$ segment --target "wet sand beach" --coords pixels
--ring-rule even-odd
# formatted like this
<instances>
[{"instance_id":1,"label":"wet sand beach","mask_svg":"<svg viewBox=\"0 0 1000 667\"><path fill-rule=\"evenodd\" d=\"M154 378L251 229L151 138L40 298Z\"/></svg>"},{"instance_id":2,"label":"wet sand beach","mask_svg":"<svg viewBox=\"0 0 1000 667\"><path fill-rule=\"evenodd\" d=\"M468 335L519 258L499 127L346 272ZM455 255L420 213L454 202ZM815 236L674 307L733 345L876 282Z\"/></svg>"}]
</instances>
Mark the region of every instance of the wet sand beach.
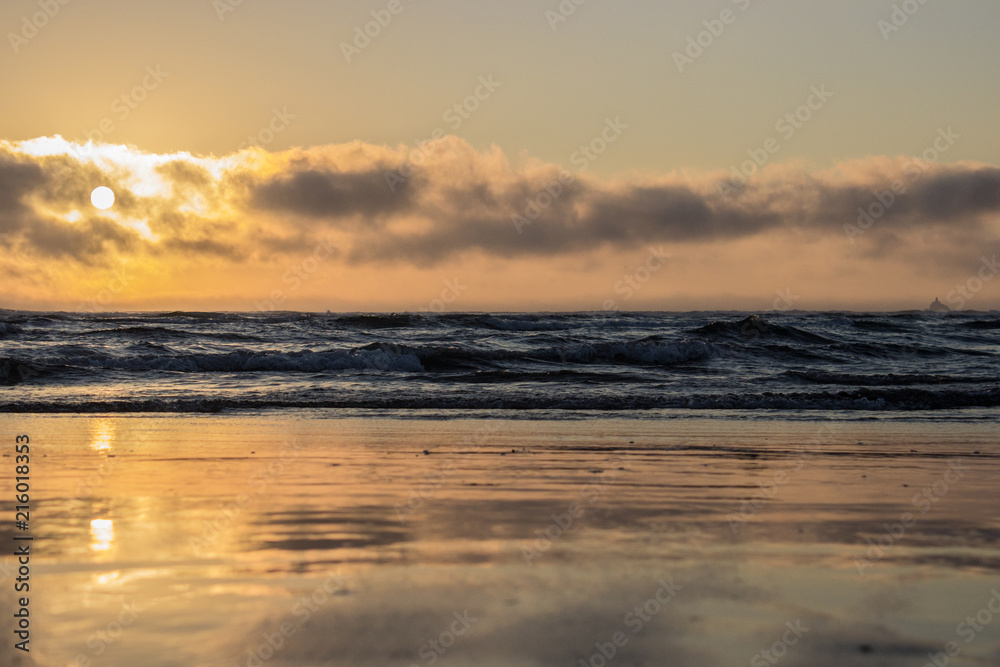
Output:
<instances>
[{"instance_id":1,"label":"wet sand beach","mask_svg":"<svg viewBox=\"0 0 1000 667\"><path fill-rule=\"evenodd\" d=\"M31 653L14 651L10 616L3 622L2 665L150 667L182 666L463 665L489 666L716 665L1000 665L1000 453L994 423L898 420L800 421L685 418L576 420L336 418L318 411L259 415L149 416L3 415L4 467L12 469L14 435L31 436ZM8 555L0 572L3 609L14 609L15 560ZM0 539L12 545L13 522L4 522ZM4 493L3 511L13 518L13 493Z\"/></svg>"}]
</instances>

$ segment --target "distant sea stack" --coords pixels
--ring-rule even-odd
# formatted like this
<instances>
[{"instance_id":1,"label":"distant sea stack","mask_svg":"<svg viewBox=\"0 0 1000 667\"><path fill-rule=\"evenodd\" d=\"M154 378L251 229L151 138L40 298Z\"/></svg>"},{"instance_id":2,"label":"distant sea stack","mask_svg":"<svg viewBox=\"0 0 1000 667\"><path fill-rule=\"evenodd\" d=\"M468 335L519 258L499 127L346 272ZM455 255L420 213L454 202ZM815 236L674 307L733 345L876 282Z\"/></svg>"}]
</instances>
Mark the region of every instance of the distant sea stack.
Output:
<instances>
[{"instance_id":1,"label":"distant sea stack","mask_svg":"<svg viewBox=\"0 0 1000 667\"><path fill-rule=\"evenodd\" d=\"M934 302L929 306L927 310L938 312L949 312L950 308L939 300L938 298L935 298Z\"/></svg>"}]
</instances>

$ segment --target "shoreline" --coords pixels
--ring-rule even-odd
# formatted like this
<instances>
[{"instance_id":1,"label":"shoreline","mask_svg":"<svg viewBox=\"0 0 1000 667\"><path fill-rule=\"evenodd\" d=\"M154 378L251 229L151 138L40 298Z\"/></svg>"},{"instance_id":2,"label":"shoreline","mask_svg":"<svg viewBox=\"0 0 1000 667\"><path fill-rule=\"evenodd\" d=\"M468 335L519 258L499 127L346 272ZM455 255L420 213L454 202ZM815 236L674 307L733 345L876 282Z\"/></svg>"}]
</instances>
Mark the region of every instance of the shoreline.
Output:
<instances>
[{"instance_id":1,"label":"shoreline","mask_svg":"<svg viewBox=\"0 0 1000 667\"><path fill-rule=\"evenodd\" d=\"M670 408L607 409L499 408L388 408L376 407L321 407L259 407L207 409L200 411L122 411L96 410L88 412L74 411L9 411L3 414L24 418L191 418L214 417L239 419L255 417L330 420L364 420L381 419L405 421L472 421L483 420L556 422L624 420L631 421L671 421L686 420L719 422L808 423L816 422L847 423L915 423L938 422L969 423L996 421L1000 416L1000 407L978 407L911 410L886 409L882 410L771 409Z\"/></svg>"}]
</instances>

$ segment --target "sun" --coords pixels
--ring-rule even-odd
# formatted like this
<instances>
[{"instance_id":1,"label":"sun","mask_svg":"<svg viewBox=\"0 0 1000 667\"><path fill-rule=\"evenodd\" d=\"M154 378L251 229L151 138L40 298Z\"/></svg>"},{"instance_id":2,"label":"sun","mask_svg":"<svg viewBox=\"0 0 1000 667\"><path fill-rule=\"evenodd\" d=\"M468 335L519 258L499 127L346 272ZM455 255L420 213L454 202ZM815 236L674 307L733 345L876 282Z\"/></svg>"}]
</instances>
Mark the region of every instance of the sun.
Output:
<instances>
[{"instance_id":1,"label":"sun","mask_svg":"<svg viewBox=\"0 0 1000 667\"><path fill-rule=\"evenodd\" d=\"M93 189L91 196L91 202L97 209L105 210L109 209L115 202L115 194L110 188L103 186Z\"/></svg>"}]
</instances>

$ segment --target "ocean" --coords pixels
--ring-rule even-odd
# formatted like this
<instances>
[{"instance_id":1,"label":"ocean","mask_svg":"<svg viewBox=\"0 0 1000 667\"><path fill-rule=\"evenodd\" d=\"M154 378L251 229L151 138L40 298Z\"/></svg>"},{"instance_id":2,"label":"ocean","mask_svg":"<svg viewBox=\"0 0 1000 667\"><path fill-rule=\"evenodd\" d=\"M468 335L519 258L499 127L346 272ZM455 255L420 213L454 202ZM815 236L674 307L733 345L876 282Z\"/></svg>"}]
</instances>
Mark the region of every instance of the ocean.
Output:
<instances>
[{"instance_id":1,"label":"ocean","mask_svg":"<svg viewBox=\"0 0 1000 667\"><path fill-rule=\"evenodd\" d=\"M303 313L49 313L0 310L0 413L197 413L254 410L328 409L354 417L373 410L428 417L491 416L561 419L711 415L723 418L927 418L996 419L1000 405L1000 312L776 312L757 314L734 312L459 313L337 314Z\"/></svg>"}]
</instances>

